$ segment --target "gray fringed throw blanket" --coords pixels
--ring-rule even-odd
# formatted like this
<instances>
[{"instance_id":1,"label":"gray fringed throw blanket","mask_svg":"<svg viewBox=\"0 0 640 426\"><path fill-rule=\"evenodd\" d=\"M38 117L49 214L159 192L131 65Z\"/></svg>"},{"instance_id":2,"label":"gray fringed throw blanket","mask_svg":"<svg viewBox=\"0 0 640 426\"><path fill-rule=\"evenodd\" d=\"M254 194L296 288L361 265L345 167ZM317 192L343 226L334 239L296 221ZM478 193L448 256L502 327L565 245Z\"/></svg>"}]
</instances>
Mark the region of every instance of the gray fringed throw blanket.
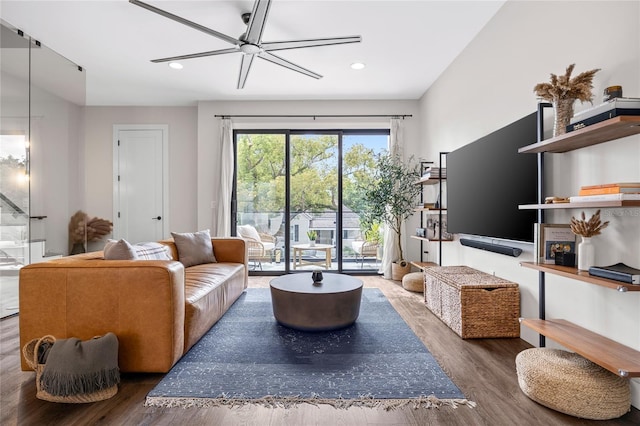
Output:
<instances>
[{"instance_id":1,"label":"gray fringed throw blanket","mask_svg":"<svg viewBox=\"0 0 640 426\"><path fill-rule=\"evenodd\" d=\"M114 333L108 333L103 336L84 341L74 338L62 339L55 342L46 355L46 362L40 380L41 388L52 395L61 396L66 396L91 393L112 387L120 382L120 375L118 365L118 340Z\"/></svg>"}]
</instances>

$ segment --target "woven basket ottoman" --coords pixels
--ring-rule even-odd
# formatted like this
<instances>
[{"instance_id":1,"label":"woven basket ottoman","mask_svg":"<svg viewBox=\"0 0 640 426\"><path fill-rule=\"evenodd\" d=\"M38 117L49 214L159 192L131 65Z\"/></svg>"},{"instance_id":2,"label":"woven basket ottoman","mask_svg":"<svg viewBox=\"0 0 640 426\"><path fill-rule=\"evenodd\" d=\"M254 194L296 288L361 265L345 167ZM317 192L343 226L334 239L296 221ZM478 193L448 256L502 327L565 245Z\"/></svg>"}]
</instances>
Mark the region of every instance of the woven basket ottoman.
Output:
<instances>
[{"instance_id":1,"label":"woven basket ottoman","mask_svg":"<svg viewBox=\"0 0 640 426\"><path fill-rule=\"evenodd\" d=\"M409 291L423 293L424 289L424 272L414 272L408 274L404 276L402 280L402 284L403 288Z\"/></svg>"},{"instance_id":2,"label":"woven basket ottoman","mask_svg":"<svg viewBox=\"0 0 640 426\"><path fill-rule=\"evenodd\" d=\"M532 348L520 352L516 357L516 367L519 385L525 395L542 405L563 413L584 419L605 420L620 417L630 410L631 400L629 380L610 372L577 354L561 350L545 348Z\"/></svg>"},{"instance_id":3,"label":"woven basket ottoman","mask_svg":"<svg viewBox=\"0 0 640 426\"><path fill-rule=\"evenodd\" d=\"M478 338L514 338L520 336L520 297L518 284L465 266L446 266L444 267L432 267L424 269L425 285L425 304L430 310L463 339Z\"/></svg>"}]
</instances>

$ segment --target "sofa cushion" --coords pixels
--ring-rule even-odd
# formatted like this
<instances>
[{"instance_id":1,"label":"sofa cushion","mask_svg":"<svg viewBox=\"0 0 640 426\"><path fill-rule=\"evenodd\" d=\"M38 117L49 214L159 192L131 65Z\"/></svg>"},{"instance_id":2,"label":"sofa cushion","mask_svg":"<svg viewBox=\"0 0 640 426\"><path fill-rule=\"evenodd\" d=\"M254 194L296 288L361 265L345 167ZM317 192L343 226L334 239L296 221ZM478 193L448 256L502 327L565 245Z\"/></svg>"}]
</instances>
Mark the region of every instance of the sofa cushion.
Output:
<instances>
[{"instance_id":1,"label":"sofa cushion","mask_svg":"<svg viewBox=\"0 0 640 426\"><path fill-rule=\"evenodd\" d=\"M244 290L246 269L243 263L220 262L199 265L185 268L185 298L184 349L185 353L216 323Z\"/></svg>"},{"instance_id":2,"label":"sofa cushion","mask_svg":"<svg viewBox=\"0 0 640 426\"><path fill-rule=\"evenodd\" d=\"M171 233L174 239L177 249L179 257L179 261L186 267L208 263L212 263L216 262L210 235L209 229L193 233Z\"/></svg>"},{"instance_id":3,"label":"sofa cushion","mask_svg":"<svg viewBox=\"0 0 640 426\"><path fill-rule=\"evenodd\" d=\"M133 260L138 259L137 253L134 247L130 243L123 239L117 240L109 239L105 245L103 252L104 252L104 260Z\"/></svg>"}]
</instances>

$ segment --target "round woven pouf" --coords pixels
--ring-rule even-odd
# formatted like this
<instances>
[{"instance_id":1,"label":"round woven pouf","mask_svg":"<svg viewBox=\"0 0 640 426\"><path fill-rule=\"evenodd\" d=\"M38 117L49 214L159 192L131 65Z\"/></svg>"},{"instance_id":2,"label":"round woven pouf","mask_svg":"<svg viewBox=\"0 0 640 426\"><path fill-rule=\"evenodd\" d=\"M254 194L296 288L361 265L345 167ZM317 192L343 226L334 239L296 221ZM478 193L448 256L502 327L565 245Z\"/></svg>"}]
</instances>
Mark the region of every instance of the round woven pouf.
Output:
<instances>
[{"instance_id":1,"label":"round woven pouf","mask_svg":"<svg viewBox=\"0 0 640 426\"><path fill-rule=\"evenodd\" d=\"M629 380L618 376L610 372L577 354L561 350L545 348L532 348L520 352L516 357L516 367L519 385L523 392L531 399L545 406L560 412L581 418L597 420L605 420L620 417L629 411L631 402Z\"/></svg>"},{"instance_id":2,"label":"round woven pouf","mask_svg":"<svg viewBox=\"0 0 640 426\"><path fill-rule=\"evenodd\" d=\"M424 293L424 277L423 272L414 272L406 275L402 278L402 282L403 288L409 291Z\"/></svg>"}]
</instances>

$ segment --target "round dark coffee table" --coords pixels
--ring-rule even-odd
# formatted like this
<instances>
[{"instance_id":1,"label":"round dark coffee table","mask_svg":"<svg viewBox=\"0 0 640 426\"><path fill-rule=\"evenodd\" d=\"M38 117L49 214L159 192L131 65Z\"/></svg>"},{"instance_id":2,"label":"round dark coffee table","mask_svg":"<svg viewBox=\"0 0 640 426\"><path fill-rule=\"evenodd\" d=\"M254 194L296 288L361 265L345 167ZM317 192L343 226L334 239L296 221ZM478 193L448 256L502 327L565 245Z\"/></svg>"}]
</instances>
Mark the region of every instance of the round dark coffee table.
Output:
<instances>
[{"instance_id":1,"label":"round dark coffee table","mask_svg":"<svg viewBox=\"0 0 640 426\"><path fill-rule=\"evenodd\" d=\"M323 280L319 283L314 283L310 273L294 274L281 276L270 281L270 286L274 316L279 323L290 328L306 331L323 331L341 328L351 325L355 322L359 314L363 285L362 281L351 276L332 273L324 273Z\"/></svg>"}]
</instances>

